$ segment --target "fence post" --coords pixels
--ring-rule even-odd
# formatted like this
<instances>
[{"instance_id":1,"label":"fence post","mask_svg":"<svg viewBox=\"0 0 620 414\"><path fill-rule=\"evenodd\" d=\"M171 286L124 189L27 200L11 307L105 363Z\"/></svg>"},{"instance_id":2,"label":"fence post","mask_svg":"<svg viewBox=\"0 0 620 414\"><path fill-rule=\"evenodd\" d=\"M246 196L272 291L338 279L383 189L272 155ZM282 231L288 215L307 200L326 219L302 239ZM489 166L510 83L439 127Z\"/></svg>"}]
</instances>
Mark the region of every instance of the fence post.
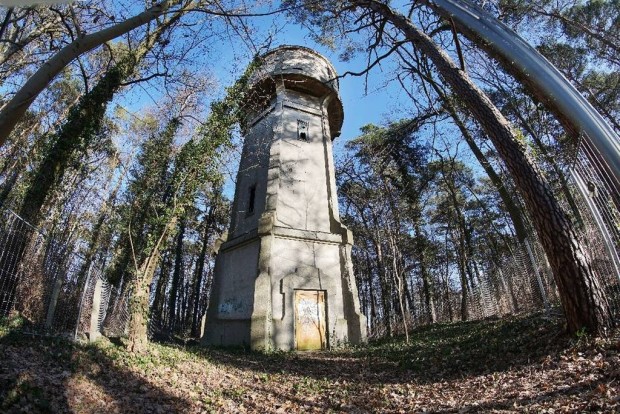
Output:
<instances>
[{"instance_id":1,"label":"fence post","mask_svg":"<svg viewBox=\"0 0 620 414\"><path fill-rule=\"evenodd\" d=\"M55 311L59 295L62 285L62 279L59 275L54 283L51 296L45 323L45 329L48 330L52 328L54 317Z\"/></svg>"},{"instance_id":2,"label":"fence post","mask_svg":"<svg viewBox=\"0 0 620 414\"><path fill-rule=\"evenodd\" d=\"M77 340L82 316L84 300L89 284L91 276L91 272L93 264L91 263L88 269L85 282L82 286L82 292L80 301L79 305L79 309L77 318L75 331L74 336L74 340Z\"/></svg>"},{"instance_id":3,"label":"fence post","mask_svg":"<svg viewBox=\"0 0 620 414\"><path fill-rule=\"evenodd\" d=\"M97 340L100 335L99 328L99 317L101 305L102 287L102 282L101 278L97 277L93 294L91 313L90 321L89 338L90 343Z\"/></svg>"},{"instance_id":4,"label":"fence post","mask_svg":"<svg viewBox=\"0 0 620 414\"><path fill-rule=\"evenodd\" d=\"M207 313L205 312L201 318L200 325L200 337L201 339L204 335L205 327L207 320Z\"/></svg>"},{"instance_id":5,"label":"fence post","mask_svg":"<svg viewBox=\"0 0 620 414\"><path fill-rule=\"evenodd\" d=\"M531 247L530 241L527 238L523 241L527 252L535 274L537 282L543 302L546 311L549 311L550 308L547 296L538 264Z\"/></svg>"}]
</instances>

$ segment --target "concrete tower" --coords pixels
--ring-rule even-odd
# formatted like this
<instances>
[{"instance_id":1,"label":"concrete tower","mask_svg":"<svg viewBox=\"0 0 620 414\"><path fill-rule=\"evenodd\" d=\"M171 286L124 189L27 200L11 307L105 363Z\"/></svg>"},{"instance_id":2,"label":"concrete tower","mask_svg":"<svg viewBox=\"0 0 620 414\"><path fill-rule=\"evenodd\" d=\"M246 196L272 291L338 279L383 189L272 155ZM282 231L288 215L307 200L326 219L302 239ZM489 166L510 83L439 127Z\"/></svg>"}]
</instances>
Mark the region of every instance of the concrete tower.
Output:
<instances>
[{"instance_id":1,"label":"concrete tower","mask_svg":"<svg viewBox=\"0 0 620 414\"><path fill-rule=\"evenodd\" d=\"M334 68L323 56L310 49L294 46L282 46L263 55L264 63L252 77L251 84L256 109L246 117L244 128L245 140L237 180L229 232L218 249L211 300L207 316L203 343L218 345L249 345L254 349L324 349L347 343L360 343L366 339L365 317L360 314L359 300L351 262L352 233L340 222L336 190L332 149L332 140L339 135L343 119L343 112Z\"/></svg>"}]
</instances>

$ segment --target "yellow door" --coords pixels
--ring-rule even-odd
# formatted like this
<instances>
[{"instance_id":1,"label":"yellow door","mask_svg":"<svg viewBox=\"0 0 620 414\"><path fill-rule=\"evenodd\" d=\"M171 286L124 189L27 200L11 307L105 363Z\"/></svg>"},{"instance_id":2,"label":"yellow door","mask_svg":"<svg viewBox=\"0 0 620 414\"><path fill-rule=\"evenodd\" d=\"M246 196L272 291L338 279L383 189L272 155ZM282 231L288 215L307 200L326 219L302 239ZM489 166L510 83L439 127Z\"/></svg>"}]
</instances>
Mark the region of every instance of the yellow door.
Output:
<instances>
[{"instance_id":1,"label":"yellow door","mask_svg":"<svg viewBox=\"0 0 620 414\"><path fill-rule=\"evenodd\" d=\"M325 331L325 300L323 291L301 290L295 290L295 326L296 344L297 350L316 350L325 349L326 340Z\"/></svg>"}]
</instances>

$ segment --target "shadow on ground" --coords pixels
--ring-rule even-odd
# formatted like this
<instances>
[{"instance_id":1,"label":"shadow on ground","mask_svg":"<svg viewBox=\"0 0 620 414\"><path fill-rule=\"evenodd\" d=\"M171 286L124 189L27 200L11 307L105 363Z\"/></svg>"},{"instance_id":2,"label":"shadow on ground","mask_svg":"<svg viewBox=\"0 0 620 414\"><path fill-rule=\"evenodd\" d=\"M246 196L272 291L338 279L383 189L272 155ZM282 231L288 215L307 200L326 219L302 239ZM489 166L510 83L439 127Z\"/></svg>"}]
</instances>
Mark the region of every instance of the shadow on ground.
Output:
<instances>
[{"instance_id":1,"label":"shadow on ground","mask_svg":"<svg viewBox=\"0 0 620 414\"><path fill-rule=\"evenodd\" d=\"M149 408L148 412L182 412L189 408L191 404L187 399L171 394L169 390L154 386L143 376L130 371L125 365L141 363L139 358L114 360L111 353L107 354L97 347L69 342L64 340L27 336L13 331L0 336L0 412L6 413L21 412L50 413L71 412L144 413L147 401Z\"/></svg>"},{"instance_id":2,"label":"shadow on ground","mask_svg":"<svg viewBox=\"0 0 620 414\"><path fill-rule=\"evenodd\" d=\"M525 408L533 412L560 407L560 411L611 411L620 408L620 369L620 341L613 339L605 348L582 339L565 337L563 319L557 314L539 314L530 316L428 326L412 331L409 345L401 338L388 339L354 349L311 353L280 352L261 353L240 349L212 349L184 343L151 345L149 355L137 356L127 353L121 345L107 341L91 346L50 339L28 338L16 334L0 335L0 412L205 412L345 412L349 413L390 412L520 412Z\"/></svg>"},{"instance_id":3,"label":"shadow on ground","mask_svg":"<svg viewBox=\"0 0 620 414\"><path fill-rule=\"evenodd\" d=\"M434 325L419 328L410 333L410 342L406 344L404 338L390 338L370 343L366 346L353 349L331 352L293 352L259 353L243 350L191 348L199 354L207 353L212 361L244 369L249 369L270 373L289 373L317 379L338 377L347 378L357 378L368 383L393 383L412 380L430 383L503 371L542 362L549 356L557 353L571 346L571 338L564 334L563 318L557 313L508 318ZM374 375L368 376L369 368Z\"/></svg>"}]
</instances>

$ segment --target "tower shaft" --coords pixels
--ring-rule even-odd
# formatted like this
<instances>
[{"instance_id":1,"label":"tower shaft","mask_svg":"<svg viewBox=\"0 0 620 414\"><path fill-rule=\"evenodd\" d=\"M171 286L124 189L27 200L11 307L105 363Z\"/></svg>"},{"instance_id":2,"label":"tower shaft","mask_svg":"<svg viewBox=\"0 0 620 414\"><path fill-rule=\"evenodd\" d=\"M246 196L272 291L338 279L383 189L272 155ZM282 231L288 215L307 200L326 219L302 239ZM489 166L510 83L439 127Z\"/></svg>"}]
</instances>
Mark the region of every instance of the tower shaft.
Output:
<instances>
[{"instance_id":1,"label":"tower shaft","mask_svg":"<svg viewBox=\"0 0 620 414\"><path fill-rule=\"evenodd\" d=\"M227 240L220 246L217 258L211 300L208 312L204 343L220 345L248 344L255 349L322 349L342 343L358 343L365 340L365 318L361 315L351 261L352 234L339 220L331 139L338 134L342 121L342 111L333 69L327 60L309 49L294 47L281 47L265 55L265 63L252 82L258 108L248 115L244 126L245 136Z\"/></svg>"}]
</instances>

